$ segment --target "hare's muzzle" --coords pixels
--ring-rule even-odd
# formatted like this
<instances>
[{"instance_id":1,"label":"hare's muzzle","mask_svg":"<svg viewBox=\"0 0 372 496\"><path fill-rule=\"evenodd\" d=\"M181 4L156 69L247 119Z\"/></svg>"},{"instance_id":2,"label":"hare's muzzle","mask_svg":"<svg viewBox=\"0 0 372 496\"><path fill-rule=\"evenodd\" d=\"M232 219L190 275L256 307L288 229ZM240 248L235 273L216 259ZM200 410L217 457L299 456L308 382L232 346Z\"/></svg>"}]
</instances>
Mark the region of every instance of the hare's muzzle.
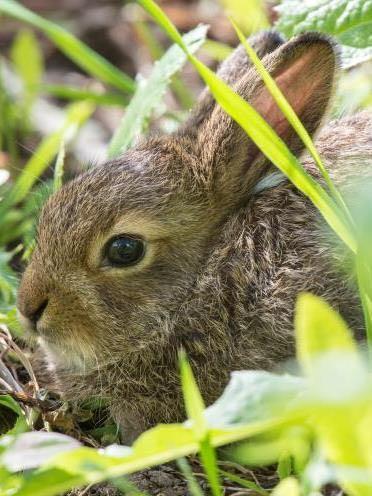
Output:
<instances>
[{"instance_id":1,"label":"hare's muzzle","mask_svg":"<svg viewBox=\"0 0 372 496\"><path fill-rule=\"evenodd\" d=\"M18 317L23 327L28 331L33 333L38 332L38 325L46 308L48 304L48 300L46 299L40 302L37 302L35 306L30 306L26 304L19 298L18 305Z\"/></svg>"}]
</instances>

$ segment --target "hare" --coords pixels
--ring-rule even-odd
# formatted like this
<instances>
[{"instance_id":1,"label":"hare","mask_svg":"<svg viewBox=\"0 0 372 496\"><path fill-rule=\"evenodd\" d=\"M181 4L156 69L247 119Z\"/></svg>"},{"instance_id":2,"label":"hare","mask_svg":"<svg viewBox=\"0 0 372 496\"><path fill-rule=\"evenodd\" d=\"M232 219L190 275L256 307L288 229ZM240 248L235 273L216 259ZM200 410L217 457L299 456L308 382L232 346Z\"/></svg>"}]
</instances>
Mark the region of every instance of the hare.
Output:
<instances>
[{"instance_id":1,"label":"hare","mask_svg":"<svg viewBox=\"0 0 372 496\"><path fill-rule=\"evenodd\" d=\"M180 421L184 414L178 367L178 349L185 348L206 402L211 403L223 390L233 369L273 368L294 354L293 317L295 298L300 291L310 291L327 299L345 317L359 338L363 333L362 315L354 282L338 267L346 258L310 201L278 173L242 130L217 104L206 89L185 124L175 134L148 138L117 159L91 169L64 185L44 206L39 221L36 247L19 288L18 307L23 324L39 342L49 371L55 378L55 387L72 400L94 396L105 398L127 444L154 423ZM301 35L285 43L274 31L258 34L250 41L311 135L317 131L330 102L337 70L336 48L328 38L315 33ZM346 189L352 177L372 174L371 114L363 113L326 125L315 142L335 182ZM262 114L297 156L303 152L302 143L279 110L240 45L218 70L218 74ZM313 161L304 154L302 164L315 177L319 177Z\"/></svg>"}]
</instances>

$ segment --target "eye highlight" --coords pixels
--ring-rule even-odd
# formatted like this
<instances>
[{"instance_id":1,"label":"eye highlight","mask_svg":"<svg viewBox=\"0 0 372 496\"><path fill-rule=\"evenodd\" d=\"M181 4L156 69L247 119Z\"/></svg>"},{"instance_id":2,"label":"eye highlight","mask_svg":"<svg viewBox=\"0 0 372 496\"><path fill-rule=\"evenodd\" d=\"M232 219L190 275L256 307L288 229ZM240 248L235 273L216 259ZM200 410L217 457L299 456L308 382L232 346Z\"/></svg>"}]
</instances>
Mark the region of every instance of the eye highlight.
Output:
<instances>
[{"instance_id":1,"label":"eye highlight","mask_svg":"<svg viewBox=\"0 0 372 496\"><path fill-rule=\"evenodd\" d=\"M125 267L137 264L143 257L145 253L145 243L142 239L129 235L119 235L109 240L106 244L104 250L104 258L106 265L110 265L116 267Z\"/></svg>"}]
</instances>

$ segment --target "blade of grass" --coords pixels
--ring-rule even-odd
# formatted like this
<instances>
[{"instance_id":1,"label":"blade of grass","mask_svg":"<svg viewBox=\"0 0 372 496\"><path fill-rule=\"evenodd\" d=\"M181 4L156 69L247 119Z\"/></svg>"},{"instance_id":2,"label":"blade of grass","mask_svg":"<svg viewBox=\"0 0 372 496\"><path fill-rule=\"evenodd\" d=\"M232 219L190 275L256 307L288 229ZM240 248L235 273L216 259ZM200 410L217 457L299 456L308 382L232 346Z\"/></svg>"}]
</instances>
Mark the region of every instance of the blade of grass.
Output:
<instances>
[{"instance_id":1,"label":"blade of grass","mask_svg":"<svg viewBox=\"0 0 372 496\"><path fill-rule=\"evenodd\" d=\"M55 192L59 190L62 186L64 169L65 153L65 143L64 139L62 139L60 145L60 146L57 157L56 162L54 173L53 184L53 191Z\"/></svg>"},{"instance_id":2,"label":"blade of grass","mask_svg":"<svg viewBox=\"0 0 372 496\"><path fill-rule=\"evenodd\" d=\"M139 35L147 46L154 62L159 59L164 55L164 49L155 37L147 23L138 20L134 25ZM177 98L183 109L190 109L194 102L193 96L179 75L175 74L172 79L170 87Z\"/></svg>"},{"instance_id":3,"label":"blade of grass","mask_svg":"<svg viewBox=\"0 0 372 496\"><path fill-rule=\"evenodd\" d=\"M217 462L215 451L211 443L207 423L204 414L205 406L190 365L187 360L184 352L180 352L180 361L181 381L186 410L188 417L193 423L193 430L199 442L200 450L200 455L209 483L213 496L222 496L221 487L219 481Z\"/></svg>"},{"instance_id":4,"label":"blade of grass","mask_svg":"<svg viewBox=\"0 0 372 496\"><path fill-rule=\"evenodd\" d=\"M16 38L11 47L11 58L14 67L23 84L23 93L22 97L23 117L28 120L31 107L37 96L44 71L44 64L42 52L38 42L32 31L28 30L22 30L17 34Z\"/></svg>"},{"instance_id":5,"label":"blade of grass","mask_svg":"<svg viewBox=\"0 0 372 496\"><path fill-rule=\"evenodd\" d=\"M366 330L369 355L371 362L372 360L372 274L371 257L370 253L365 253L365 250L358 250L356 258L356 269L359 289L359 293L362 304L364 319Z\"/></svg>"},{"instance_id":6,"label":"blade of grass","mask_svg":"<svg viewBox=\"0 0 372 496\"><path fill-rule=\"evenodd\" d=\"M113 65L70 33L54 23L39 16L25 7L13 0L0 0L0 12L16 19L20 21L25 22L42 31L63 53L80 67L90 74L96 77L102 81L115 87L126 93L135 91L135 82L127 75L118 69Z\"/></svg>"},{"instance_id":7,"label":"blade of grass","mask_svg":"<svg viewBox=\"0 0 372 496\"><path fill-rule=\"evenodd\" d=\"M231 54L233 50L229 45L211 39L207 39L203 47L203 51L211 57L213 57L216 61L221 62L227 58Z\"/></svg>"},{"instance_id":8,"label":"blade of grass","mask_svg":"<svg viewBox=\"0 0 372 496\"><path fill-rule=\"evenodd\" d=\"M298 160L291 152L283 141L252 106L236 93L207 67L195 57L189 53L178 31L165 14L152 0L137 0L153 17L156 21L167 33L170 38L177 43L187 54L189 59L197 70L202 78L208 86L215 99L228 114L242 127L266 157L284 173L297 188L313 202L330 226L354 254L357 250L357 244L353 233L338 206L322 187L305 171Z\"/></svg>"},{"instance_id":9,"label":"blade of grass","mask_svg":"<svg viewBox=\"0 0 372 496\"><path fill-rule=\"evenodd\" d=\"M136 136L140 134L148 121L152 111L160 102L170 82L170 78L179 70L186 61L187 57L177 45L173 45L167 51L160 60L156 61L149 78L140 82L127 108L122 120L111 141L109 147L109 157L112 158L124 152L132 143ZM207 27L204 25L200 25L184 35L183 42L187 48L189 53L195 52L202 44L206 36Z\"/></svg>"},{"instance_id":10,"label":"blade of grass","mask_svg":"<svg viewBox=\"0 0 372 496\"><path fill-rule=\"evenodd\" d=\"M107 92L103 94L93 90L82 89L74 86L51 84L46 84L41 86L41 90L57 98L68 100L88 100L100 105L116 105L125 107L129 101L121 94L111 93Z\"/></svg>"},{"instance_id":11,"label":"blade of grass","mask_svg":"<svg viewBox=\"0 0 372 496\"><path fill-rule=\"evenodd\" d=\"M82 102L71 105L67 112L65 121L63 125L60 129L43 140L18 177L14 185L4 198L0 204L0 220L7 210L14 205L24 199L34 184L42 174L53 158L59 150L60 144L63 139L69 140L74 136L79 128L89 117L94 110L94 106L88 102Z\"/></svg>"},{"instance_id":12,"label":"blade of grass","mask_svg":"<svg viewBox=\"0 0 372 496\"><path fill-rule=\"evenodd\" d=\"M231 481L236 483L243 487L254 491L258 494L262 496L269 496L269 492L264 489L254 482L253 481L249 481L237 475L220 469L220 474L224 477Z\"/></svg>"},{"instance_id":13,"label":"blade of grass","mask_svg":"<svg viewBox=\"0 0 372 496\"><path fill-rule=\"evenodd\" d=\"M180 470L187 481L189 491L191 495L192 496L203 496L203 493L193 473L189 464L185 458L181 458L177 460L177 464Z\"/></svg>"},{"instance_id":14,"label":"blade of grass","mask_svg":"<svg viewBox=\"0 0 372 496\"><path fill-rule=\"evenodd\" d=\"M254 50L250 45L234 20L230 19L240 41L245 48L248 55L275 101L306 147L313 158L326 183L333 198L352 225L352 219L349 211L341 195L332 181L310 136L295 112L270 74L266 69Z\"/></svg>"}]
</instances>

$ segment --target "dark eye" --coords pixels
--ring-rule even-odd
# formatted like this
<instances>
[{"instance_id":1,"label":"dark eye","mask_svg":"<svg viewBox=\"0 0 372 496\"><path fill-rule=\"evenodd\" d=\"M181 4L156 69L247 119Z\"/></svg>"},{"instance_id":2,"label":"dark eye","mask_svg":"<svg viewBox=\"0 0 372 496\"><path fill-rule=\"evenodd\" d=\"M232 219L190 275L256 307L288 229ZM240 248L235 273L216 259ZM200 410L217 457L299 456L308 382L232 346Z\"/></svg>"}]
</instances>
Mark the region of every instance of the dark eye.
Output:
<instances>
[{"instance_id":1,"label":"dark eye","mask_svg":"<svg viewBox=\"0 0 372 496\"><path fill-rule=\"evenodd\" d=\"M124 235L113 238L106 243L105 252L105 258L110 265L119 267L123 267L133 265L139 262L143 258L145 250L145 245L143 240L128 235Z\"/></svg>"}]
</instances>

